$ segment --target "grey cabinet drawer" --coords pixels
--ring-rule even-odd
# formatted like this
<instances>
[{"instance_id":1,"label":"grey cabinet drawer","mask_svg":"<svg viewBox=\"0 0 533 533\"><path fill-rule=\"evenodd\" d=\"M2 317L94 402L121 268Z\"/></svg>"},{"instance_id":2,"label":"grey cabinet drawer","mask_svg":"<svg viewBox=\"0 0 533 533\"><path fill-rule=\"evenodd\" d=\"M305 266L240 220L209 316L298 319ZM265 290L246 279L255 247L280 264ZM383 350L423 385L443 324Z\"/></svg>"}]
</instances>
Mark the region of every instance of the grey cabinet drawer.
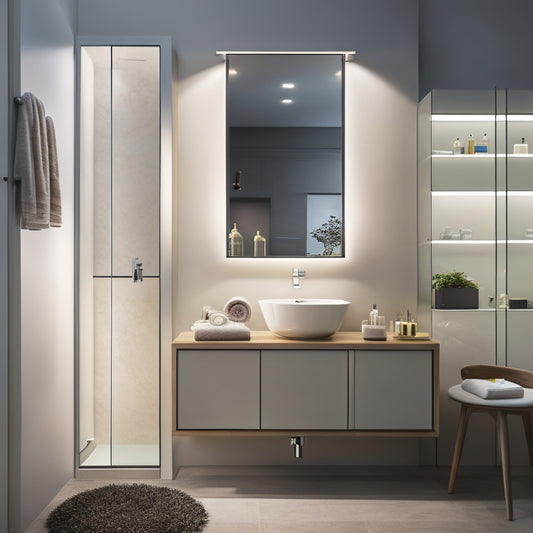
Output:
<instances>
[{"instance_id":1,"label":"grey cabinet drawer","mask_svg":"<svg viewBox=\"0 0 533 533\"><path fill-rule=\"evenodd\" d=\"M341 350L274 350L261 352L261 429L307 429L336 430L347 429L348 359L348 352Z\"/></svg>"},{"instance_id":2,"label":"grey cabinet drawer","mask_svg":"<svg viewBox=\"0 0 533 533\"><path fill-rule=\"evenodd\" d=\"M355 374L354 378L355 406L355 430L431 430L433 425L433 352L429 350L355 350Z\"/></svg>"},{"instance_id":3,"label":"grey cabinet drawer","mask_svg":"<svg viewBox=\"0 0 533 533\"><path fill-rule=\"evenodd\" d=\"M177 429L259 429L259 376L260 352L256 350L179 350L177 354Z\"/></svg>"}]
</instances>

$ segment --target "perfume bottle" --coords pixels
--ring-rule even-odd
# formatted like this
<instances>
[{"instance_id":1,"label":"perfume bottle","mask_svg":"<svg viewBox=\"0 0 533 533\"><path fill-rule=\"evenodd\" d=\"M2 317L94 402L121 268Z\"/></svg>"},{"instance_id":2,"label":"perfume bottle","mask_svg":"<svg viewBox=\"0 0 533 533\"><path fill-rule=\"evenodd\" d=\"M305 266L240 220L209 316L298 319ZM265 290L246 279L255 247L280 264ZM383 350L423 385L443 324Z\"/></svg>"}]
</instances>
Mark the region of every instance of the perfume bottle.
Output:
<instances>
[{"instance_id":1,"label":"perfume bottle","mask_svg":"<svg viewBox=\"0 0 533 533\"><path fill-rule=\"evenodd\" d=\"M260 232L258 229L254 238L254 257L265 257L266 255L266 240L262 235L261 237Z\"/></svg>"},{"instance_id":2,"label":"perfume bottle","mask_svg":"<svg viewBox=\"0 0 533 533\"><path fill-rule=\"evenodd\" d=\"M243 238L237 228L237 224L235 222L230 234L230 256L235 257L243 257Z\"/></svg>"},{"instance_id":3,"label":"perfume bottle","mask_svg":"<svg viewBox=\"0 0 533 533\"><path fill-rule=\"evenodd\" d=\"M464 147L461 142L459 137L458 137L454 140L453 144L452 149L454 155L464 154Z\"/></svg>"}]
</instances>

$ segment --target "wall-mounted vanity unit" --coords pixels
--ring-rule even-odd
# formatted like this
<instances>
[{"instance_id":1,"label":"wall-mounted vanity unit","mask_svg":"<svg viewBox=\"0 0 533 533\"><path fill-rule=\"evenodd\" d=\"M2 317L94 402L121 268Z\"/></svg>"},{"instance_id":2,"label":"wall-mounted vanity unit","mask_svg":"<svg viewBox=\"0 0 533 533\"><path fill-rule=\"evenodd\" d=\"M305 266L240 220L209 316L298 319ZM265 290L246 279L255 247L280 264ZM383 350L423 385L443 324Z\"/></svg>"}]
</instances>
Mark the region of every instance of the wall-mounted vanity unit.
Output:
<instances>
[{"instance_id":1,"label":"wall-mounted vanity unit","mask_svg":"<svg viewBox=\"0 0 533 533\"><path fill-rule=\"evenodd\" d=\"M345 52L317 53L286 53L226 52L227 106L226 114L227 134L227 213L228 257L321 257L344 256L343 214L344 168L344 74ZM231 247L231 231L235 225L243 239L243 247ZM254 251L254 238L258 232L266 241L266 247Z\"/></svg>"},{"instance_id":2,"label":"wall-mounted vanity unit","mask_svg":"<svg viewBox=\"0 0 533 533\"><path fill-rule=\"evenodd\" d=\"M284 339L270 332L253 332L250 342L196 342L191 332L183 332L172 343L173 371L174 436L215 436L219 435L260 436L294 435L305 436L383 436L434 437L438 436L439 360L439 343L430 340L414 341L393 339L373 342L363 340L360 332L339 332L327 339L297 340Z\"/></svg>"}]
</instances>

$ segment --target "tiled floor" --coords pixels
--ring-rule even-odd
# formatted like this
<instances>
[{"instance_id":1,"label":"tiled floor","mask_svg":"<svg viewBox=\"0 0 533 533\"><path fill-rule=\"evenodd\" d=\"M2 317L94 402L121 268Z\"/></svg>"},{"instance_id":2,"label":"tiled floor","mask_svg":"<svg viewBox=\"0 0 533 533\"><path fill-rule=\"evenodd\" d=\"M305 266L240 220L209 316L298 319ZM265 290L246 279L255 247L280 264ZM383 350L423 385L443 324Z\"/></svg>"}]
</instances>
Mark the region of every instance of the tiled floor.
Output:
<instances>
[{"instance_id":1,"label":"tiled floor","mask_svg":"<svg viewBox=\"0 0 533 533\"><path fill-rule=\"evenodd\" d=\"M210 515L210 521L204 533L310 533L451 532L488 533L500 531L533 532L533 470L526 468L513 469L514 522L506 521L501 471L495 467L462 467L459 471L454 495L447 495L448 468L420 467L306 467L183 467L173 481L147 480L143 482L174 487L185 491L202 502ZM27 531L31 533L45 532L45 518L52 508L68 497L83 490L107 484L111 480L70 480ZM134 480L120 481L128 484Z\"/></svg>"}]
</instances>

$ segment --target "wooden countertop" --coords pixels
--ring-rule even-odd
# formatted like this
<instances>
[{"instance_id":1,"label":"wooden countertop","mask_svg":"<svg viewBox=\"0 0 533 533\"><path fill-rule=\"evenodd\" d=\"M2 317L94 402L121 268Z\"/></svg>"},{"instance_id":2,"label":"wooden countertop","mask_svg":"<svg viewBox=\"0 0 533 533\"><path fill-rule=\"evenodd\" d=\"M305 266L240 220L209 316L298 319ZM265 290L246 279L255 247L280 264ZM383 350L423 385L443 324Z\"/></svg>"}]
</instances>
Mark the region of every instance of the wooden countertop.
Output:
<instances>
[{"instance_id":1,"label":"wooden countertop","mask_svg":"<svg viewBox=\"0 0 533 533\"><path fill-rule=\"evenodd\" d=\"M394 349L433 349L439 345L438 341L433 340L428 337L423 340L403 339L393 338L392 334L388 332L386 341L368 341L363 339L361 332L340 331L329 337L320 339L289 339L281 337L269 331L251 331L251 341L195 341L191 330L179 334L172 342L173 349L254 349L377 349L394 347Z\"/></svg>"}]
</instances>

